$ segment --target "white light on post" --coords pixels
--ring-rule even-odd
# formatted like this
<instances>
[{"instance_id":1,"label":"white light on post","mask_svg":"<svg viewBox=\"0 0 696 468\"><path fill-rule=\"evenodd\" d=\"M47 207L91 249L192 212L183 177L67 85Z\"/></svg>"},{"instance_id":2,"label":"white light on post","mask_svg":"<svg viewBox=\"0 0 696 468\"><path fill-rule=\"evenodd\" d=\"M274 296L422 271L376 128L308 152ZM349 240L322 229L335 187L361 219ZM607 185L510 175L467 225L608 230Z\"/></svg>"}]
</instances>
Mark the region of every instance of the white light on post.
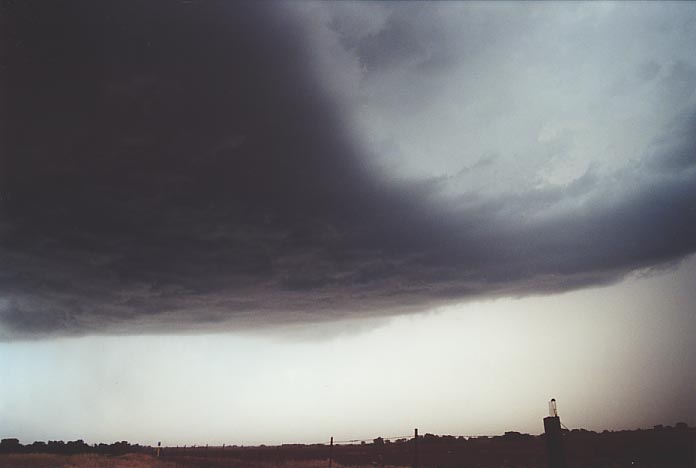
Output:
<instances>
[{"instance_id":1,"label":"white light on post","mask_svg":"<svg viewBox=\"0 0 696 468\"><path fill-rule=\"evenodd\" d=\"M552 417L556 417L558 416L556 400L554 398L549 401L549 415Z\"/></svg>"}]
</instances>

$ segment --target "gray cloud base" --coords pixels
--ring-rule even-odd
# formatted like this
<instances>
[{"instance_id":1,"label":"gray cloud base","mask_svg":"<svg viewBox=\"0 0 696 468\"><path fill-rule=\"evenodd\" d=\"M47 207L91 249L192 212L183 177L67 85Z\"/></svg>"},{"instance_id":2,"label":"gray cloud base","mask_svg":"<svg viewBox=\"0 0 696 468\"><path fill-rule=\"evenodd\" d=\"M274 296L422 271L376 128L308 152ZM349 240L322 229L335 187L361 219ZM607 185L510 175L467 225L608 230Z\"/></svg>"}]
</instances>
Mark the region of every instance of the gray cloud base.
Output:
<instances>
[{"instance_id":1,"label":"gray cloud base","mask_svg":"<svg viewBox=\"0 0 696 468\"><path fill-rule=\"evenodd\" d=\"M613 172L598 174L591 169L573 182L483 196L465 192L456 197L442 195L446 176L398 182L370 166L346 126L341 107L323 91L310 63L301 28L268 12L269 4L113 3L103 8L75 1L68 6L14 5L5 17L9 35L22 40L5 43L6 97L0 256L0 335L4 340L98 333L165 333L230 330L403 313L457 300L508 295L544 294L617 281L631 271L675 262L696 251L696 107L674 120L641 158ZM384 63L382 48L367 57Z\"/></svg>"}]
</instances>

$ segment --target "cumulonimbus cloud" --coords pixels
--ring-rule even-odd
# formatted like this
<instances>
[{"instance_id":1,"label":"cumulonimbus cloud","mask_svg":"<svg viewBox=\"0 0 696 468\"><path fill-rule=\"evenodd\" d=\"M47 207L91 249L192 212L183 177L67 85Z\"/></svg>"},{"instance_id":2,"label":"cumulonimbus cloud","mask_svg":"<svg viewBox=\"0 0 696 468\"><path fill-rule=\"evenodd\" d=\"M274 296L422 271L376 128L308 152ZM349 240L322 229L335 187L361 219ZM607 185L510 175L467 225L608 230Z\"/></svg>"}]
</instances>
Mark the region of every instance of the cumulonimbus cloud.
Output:
<instances>
[{"instance_id":1,"label":"cumulonimbus cloud","mask_svg":"<svg viewBox=\"0 0 696 468\"><path fill-rule=\"evenodd\" d=\"M631 271L676 261L696 251L696 142L693 137L696 106L688 105L633 162L601 174L591 168L569 183L530 186L482 195L464 189L452 196L445 187L458 177L473 177L484 162L452 176L394 180L370 164L350 127L340 98L334 99L318 75L304 25L273 13L273 4L220 5L201 2L114 2L104 7L76 1L68 8L22 4L10 7L5 18L5 55L5 103L0 260L0 326L3 339L58 335L225 330L421 310L433 304L478 297L548 293L616 281Z\"/></svg>"}]
</instances>

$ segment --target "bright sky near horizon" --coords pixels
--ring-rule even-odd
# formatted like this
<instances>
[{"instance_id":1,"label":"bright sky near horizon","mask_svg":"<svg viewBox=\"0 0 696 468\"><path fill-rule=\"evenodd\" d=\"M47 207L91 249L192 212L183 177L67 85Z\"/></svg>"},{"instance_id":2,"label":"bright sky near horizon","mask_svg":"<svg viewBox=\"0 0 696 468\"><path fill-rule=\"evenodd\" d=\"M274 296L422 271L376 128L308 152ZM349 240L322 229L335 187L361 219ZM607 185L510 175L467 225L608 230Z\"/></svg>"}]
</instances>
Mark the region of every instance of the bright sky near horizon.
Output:
<instances>
[{"instance_id":1,"label":"bright sky near horizon","mask_svg":"<svg viewBox=\"0 0 696 468\"><path fill-rule=\"evenodd\" d=\"M49 439L181 444L270 444L405 435L412 431L472 435L508 431L540 433L549 398L556 397L564 424L595 430L646 427L683 421L696 426L696 29L696 2L206 2L72 0L64 3L3 2L3 122L0 161L0 437L18 437L24 442Z\"/></svg>"}]
</instances>

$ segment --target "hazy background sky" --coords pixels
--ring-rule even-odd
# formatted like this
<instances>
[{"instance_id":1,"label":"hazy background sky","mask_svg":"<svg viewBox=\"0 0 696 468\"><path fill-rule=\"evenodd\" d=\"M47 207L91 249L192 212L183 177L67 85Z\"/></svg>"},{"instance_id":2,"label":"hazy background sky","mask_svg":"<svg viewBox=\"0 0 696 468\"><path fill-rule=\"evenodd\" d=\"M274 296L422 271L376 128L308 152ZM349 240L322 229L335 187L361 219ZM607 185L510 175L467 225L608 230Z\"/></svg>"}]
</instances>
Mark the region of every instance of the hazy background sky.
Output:
<instances>
[{"instance_id":1,"label":"hazy background sky","mask_svg":"<svg viewBox=\"0 0 696 468\"><path fill-rule=\"evenodd\" d=\"M539 433L548 398L556 397L565 425L598 430L696 422L696 295L696 56L696 4L679 2L355 3L105 2L74 1L48 4L3 2L3 152L0 167L0 436L30 440L71 439L177 444L310 442L427 432L476 435L514 430Z\"/></svg>"}]
</instances>

